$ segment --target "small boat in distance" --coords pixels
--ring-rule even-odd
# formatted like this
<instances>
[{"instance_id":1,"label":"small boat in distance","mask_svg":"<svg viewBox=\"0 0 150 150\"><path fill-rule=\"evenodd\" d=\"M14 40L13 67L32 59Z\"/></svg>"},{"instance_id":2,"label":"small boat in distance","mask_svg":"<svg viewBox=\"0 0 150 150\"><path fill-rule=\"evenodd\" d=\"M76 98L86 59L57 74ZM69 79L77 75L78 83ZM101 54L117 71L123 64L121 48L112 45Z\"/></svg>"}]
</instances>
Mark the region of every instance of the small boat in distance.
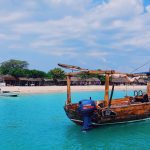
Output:
<instances>
[{"instance_id":1,"label":"small boat in distance","mask_svg":"<svg viewBox=\"0 0 150 150\"><path fill-rule=\"evenodd\" d=\"M0 88L0 96L13 97L18 97L19 95L19 91L2 91Z\"/></svg>"},{"instance_id":2,"label":"small boat in distance","mask_svg":"<svg viewBox=\"0 0 150 150\"><path fill-rule=\"evenodd\" d=\"M67 73L67 98L66 103L64 107L65 112L69 119L78 125L82 125L82 130L88 130L94 127L104 125L121 123L137 121L143 120L149 118L150 118L150 83L148 80L147 87L147 92L145 93L140 90L141 91L134 91L134 96L127 96L116 99L113 99L114 88L114 84L113 83L110 95L109 97L109 93L110 91L109 88L109 84L110 78L121 77L127 77L128 79L133 78L139 77L139 74L133 74L123 73L117 72L113 70L91 70L83 69L79 67L61 64L58 65L64 68L73 70L75 68L76 71L78 70L78 72L73 72ZM90 98L92 97L82 100L81 100L77 103L72 103L71 96L71 80L72 79L70 78L81 74L92 74L105 75L105 89L104 100L97 100L95 101ZM140 75L150 75L144 73Z\"/></svg>"}]
</instances>

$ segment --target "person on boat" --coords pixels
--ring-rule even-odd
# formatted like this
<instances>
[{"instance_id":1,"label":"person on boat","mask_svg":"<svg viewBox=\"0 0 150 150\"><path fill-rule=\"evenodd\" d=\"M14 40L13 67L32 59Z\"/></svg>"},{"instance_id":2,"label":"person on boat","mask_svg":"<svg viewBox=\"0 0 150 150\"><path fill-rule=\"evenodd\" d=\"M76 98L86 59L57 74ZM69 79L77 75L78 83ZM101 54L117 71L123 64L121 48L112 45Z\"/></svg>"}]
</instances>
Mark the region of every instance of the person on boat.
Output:
<instances>
[{"instance_id":1,"label":"person on boat","mask_svg":"<svg viewBox=\"0 0 150 150\"><path fill-rule=\"evenodd\" d=\"M148 95L149 94L145 94L143 97L143 101L145 102L149 102Z\"/></svg>"}]
</instances>

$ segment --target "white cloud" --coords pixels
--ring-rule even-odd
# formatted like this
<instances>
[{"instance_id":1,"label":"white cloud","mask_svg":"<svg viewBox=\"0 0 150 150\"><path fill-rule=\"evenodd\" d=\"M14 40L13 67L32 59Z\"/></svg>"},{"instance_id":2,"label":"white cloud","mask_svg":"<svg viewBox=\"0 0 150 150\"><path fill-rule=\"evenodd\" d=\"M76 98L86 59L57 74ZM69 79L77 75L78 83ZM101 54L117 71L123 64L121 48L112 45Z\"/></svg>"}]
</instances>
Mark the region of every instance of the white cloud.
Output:
<instances>
[{"instance_id":1,"label":"white cloud","mask_svg":"<svg viewBox=\"0 0 150 150\"><path fill-rule=\"evenodd\" d=\"M105 39L107 41L108 39L112 41L117 40L121 44L129 42L128 35L130 40L129 44L133 43L136 36L140 33L141 34L144 30L145 35L145 31L144 27L147 27L145 21L145 20L149 20L148 16L141 14L144 8L141 0L128 0L124 1L120 0L112 0L108 2L110 3L105 3L101 4L94 8L87 11L87 13L82 15L78 17L70 16L66 16L63 18L55 20L38 21L34 22L26 23L18 23L14 25L12 30L20 34L38 34L40 38L46 39L46 41L42 43L38 41L34 43L42 46L52 46L50 39L54 38L58 38L62 40L80 38L80 40L87 42L88 46L91 42L91 46L93 45L97 46L102 43L97 43L97 38L100 41ZM61 0L57 1L50 1L51 3L55 3L59 4L64 3L67 5L70 5L74 3L79 3L74 1L64 1ZM113 33L110 35L109 31ZM150 29L148 27L146 30ZM99 32L99 34L96 33ZM140 42L140 36L139 39ZM112 18L114 19L109 19Z\"/></svg>"},{"instance_id":2,"label":"white cloud","mask_svg":"<svg viewBox=\"0 0 150 150\"><path fill-rule=\"evenodd\" d=\"M92 50L90 52L89 50L86 54L86 56L90 57L89 58L102 60L103 62L107 62L106 56L110 55L109 54L108 52L104 52L100 51L96 50L98 51Z\"/></svg>"},{"instance_id":3,"label":"white cloud","mask_svg":"<svg viewBox=\"0 0 150 150\"><path fill-rule=\"evenodd\" d=\"M17 32L24 33L30 33L47 35L50 34L53 36L62 36L67 35L68 37L73 36L78 37L83 35L85 36L91 32L94 34L93 30L96 31L104 31L111 30L124 27L127 27L128 25L133 24L131 27L129 26L129 29L133 30L133 29L137 28L137 23L141 21L137 19L133 19L134 21L129 22L129 21L123 18L123 17L128 16L135 16L133 15L142 13L143 7L143 5L141 5L141 0L134 0L130 1L128 0L124 1L120 0L113 0L108 3L102 4L96 7L91 10L88 10L87 13L78 17L70 16L66 16L63 18L55 20L49 20L43 21L37 22L39 21L33 22L35 21L28 23L19 23L14 26L13 25L13 30ZM112 20L110 20L111 16L116 17ZM119 20L115 18L121 17L120 20ZM66 3L71 3L72 1L70 2L66 1ZM60 0L59 3L63 2Z\"/></svg>"},{"instance_id":4,"label":"white cloud","mask_svg":"<svg viewBox=\"0 0 150 150\"><path fill-rule=\"evenodd\" d=\"M13 40L19 40L21 38L17 35L12 35L14 34L7 35L9 34L4 34L0 33L0 41L1 39L0 43L2 41L11 40L15 41Z\"/></svg>"},{"instance_id":5,"label":"white cloud","mask_svg":"<svg viewBox=\"0 0 150 150\"><path fill-rule=\"evenodd\" d=\"M38 49L37 51L43 54L51 56L60 57L67 57L65 56L70 57L74 57L78 56L78 53L75 49L71 48L56 48L52 49Z\"/></svg>"},{"instance_id":6,"label":"white cloud","mask_svg":"<svg viewBox=\"0 0 150 150\"><path fill-rule=\"evenodd\" d=\"M5 24L10 22L14 22L19 20L23 20L24 18L28 16L29 15L25 12L10 12L8 13L0 13L0 23L4 23L2 24L6 23Z\"/></svg>"},{"instance_id":7,"label":"white cloud","mask_svg":"<svg viewBox=\"0 0 150 150\"><path fill-rule=\"evenodd\" d=\"M56 5L63 5L61 4L68 5L72 5L70 6L74 5L78 5L78 6L87 4L91 1L89 0L81 0L83 1L79 0L75 0L77 1L71 0L44 0L48 3L50 3Z\"/></svg>"},{"instance_id":8,"label":"white cloud","mask_svg":"<svg viewBox=\"0 0 150 150\"><path fill-rule=\"evenodd\" d=\"M35 48L46 47L50 47L54 46L57 47L58 45L62 45L63 44L62 41L58 40L53 40L55 39L51 40L47 40L49 41L45 40L42 40L36 41L32 43L31 42L31 47Z\"/></svg>"},{"instance_id":9,"label":"white cloud","mask_svg":"<svg viewBox=\"0 0 150 150\"><path fill-rule=\"evenodd\" d=\"M68 9L69 11L70 9L70 8L74 10L76 10L80 11L85 9L87 5L88 6L92 1L90 0L81 0L83 1L79 0L45 0L43 1L51 7L60 7L60 8L64 7Z\"/></svg>"},{"instance_id":10,"label":"white cloud","mask_svg":"<svg viewBox=\"0 0 150 150\"><path fill-rule=\"evenodd\" d=\"M150 5L148 5L147 7L146 5L146 9L149 13L150 11Z\"/></svg>"},{"instance_id":11,"label":"white cloud","mask_svg":"<svg viewBox=\"0 0 150 150\"><path fill-rule=\"evenodd\" d=\"M108 59L113 59L110 54L111 53L114 58L122 52L122 56L129 53L133 54L137 49L141 49L147 54L150 47L149 42L150 44L150 25L150 6L146 7L146 12L143 4L143 0L109 0L106 2L92 5L92 0L48 0L44 0L40 2L35 0L29 1L21 2L18 12L14 11L7 10L7 13L0 13L1 18L0 22L2 26L0 30L0 39L7 40L12 40L13 35L19 36L22 47L32 49L32 51L39 52L40 54L57 56L62 57L66 56L71 57L81 58L81 54L86 58L91 58L95 59L102 58L104 63ZM14 47L9 48L15 48L15 44Z\"/></svg>"},{"instance_id":12,"label":"white cloud","mask_svg":"<svg viewBox=\"0 0 150 150\"><path fill-rule=\"evenodd\" d=\"M109 54L107 52L103 52L96 50L98 51L91 50L93 51L89 51L85 54L88 56L93 57L100 57L98 58L106 56Z\"/></svg>"},{"instance_id":13,"label":"white cloud","mask_svg":"<svg viewBox=\"0 0 150 150\"><path fill-rule=\"evenodd\" d=\"M11 49L22 49L24 47L22 45L18 44L13 44L8 47Z\"/></svg>"}]
</instances>

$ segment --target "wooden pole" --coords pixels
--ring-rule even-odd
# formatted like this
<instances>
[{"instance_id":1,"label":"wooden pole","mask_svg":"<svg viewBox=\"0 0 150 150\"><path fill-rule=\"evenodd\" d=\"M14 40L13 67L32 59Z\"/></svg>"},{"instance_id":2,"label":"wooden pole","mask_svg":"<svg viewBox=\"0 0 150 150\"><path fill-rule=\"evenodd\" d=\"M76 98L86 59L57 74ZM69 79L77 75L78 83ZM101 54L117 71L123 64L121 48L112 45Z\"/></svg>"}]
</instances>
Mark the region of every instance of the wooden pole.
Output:
<instances>
[{"instance_id":1,"label":"wooden pole","mask_svg":"<svg viewBox=\"0 0 150 150\"><path fill-rule=\"evenodd\" d=\"M147 84L147 92L148 98L150 101L150 81L148 81Z\"/></svg>"},{"instance_id":2,"label":"wooden pole","mask_svg":"<svg viewBox=\"0 0 150 150\"><path fill-rule=\"evenodd\" d=\"M105 77L105 92L104 101L105 107L107 107L109 103L109 74L106 74Z\"/></svg>"},{"instance_id":3,"label":"wooden pole","mask_svg":"<svg viewBox=\"0 0 150 150\"><path fill-rule=\"evenodd\" d=\"M67 76L67 104L71 104L71 90L70 86L71 82L71 76Z\"/></svg>"},{"instance_id":4,"label":"wooden pole","mask_svg":"<svg viewBox=\"0 0 150 150\"><path fill-rule=\"evenodd\" d=\"M147 88L147 92L149 102L150 100L150 75L148 75Z\"/></svg>"}]
</instances>

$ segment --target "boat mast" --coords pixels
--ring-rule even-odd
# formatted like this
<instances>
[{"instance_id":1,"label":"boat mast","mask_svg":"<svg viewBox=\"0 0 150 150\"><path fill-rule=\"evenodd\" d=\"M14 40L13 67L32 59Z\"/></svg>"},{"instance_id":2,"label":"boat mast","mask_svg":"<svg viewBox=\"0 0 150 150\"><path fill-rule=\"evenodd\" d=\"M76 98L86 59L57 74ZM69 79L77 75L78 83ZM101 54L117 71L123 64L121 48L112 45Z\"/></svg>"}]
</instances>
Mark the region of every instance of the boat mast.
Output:
<instances>
[{"instance_id":1,"label":"boat mast","mask_svg":"<svg viewBox=\"0 0 150 150\"><path fill-rule=\"evenodd\" d=\"M105 90L104 103L105 107L107 107L109 103L109 74L106 74L105 77Z\"/></svg>"},{"instance_id":2,"label":"boat mast","mask_svg":"<svg viewBox=\"0 0 150 150\"><path fill-rule=\"evenodd\" d=\"M71 82L71 76L69 75L67 75L67 99L66 104L71 104L71 90L70 86Z\"/></svg>"}]
</instances>

